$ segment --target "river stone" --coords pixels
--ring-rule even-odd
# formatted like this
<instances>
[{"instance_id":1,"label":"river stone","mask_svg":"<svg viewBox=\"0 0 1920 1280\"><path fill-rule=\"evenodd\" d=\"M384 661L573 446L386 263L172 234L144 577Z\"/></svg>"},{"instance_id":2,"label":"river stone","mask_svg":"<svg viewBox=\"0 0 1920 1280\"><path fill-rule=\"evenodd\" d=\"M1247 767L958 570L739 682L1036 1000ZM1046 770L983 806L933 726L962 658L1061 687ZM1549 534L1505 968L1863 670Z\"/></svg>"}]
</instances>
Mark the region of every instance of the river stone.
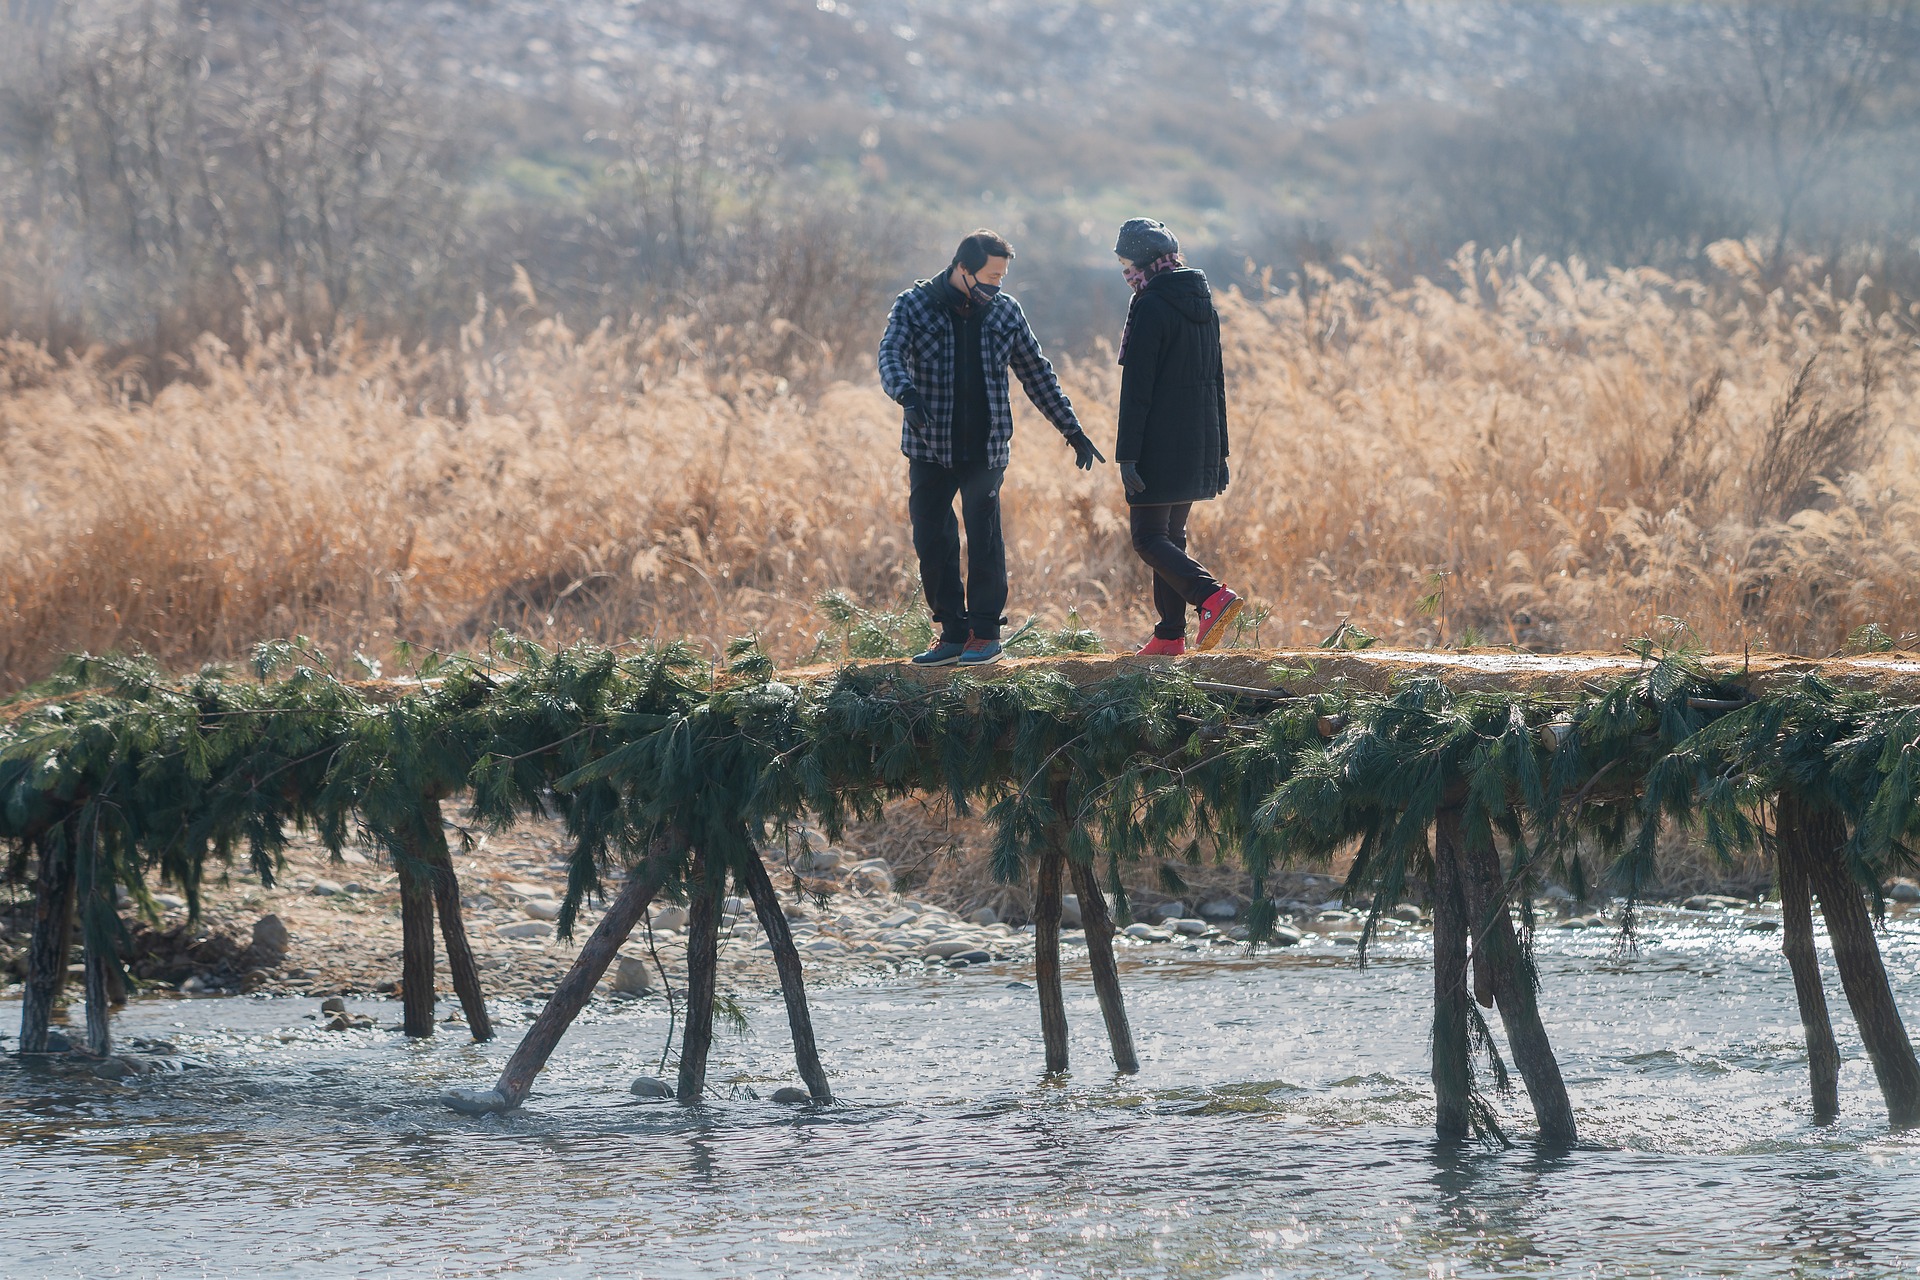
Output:
<instances>
[{"instance_id":1,"label":"river stone","mask_svg":"<svg viewBox=\"0 0 1920 1280\"><path fill-rule=\"evenodd\" d=\"M674 1087L655 1077L641 1076L634 1079L630 1085L630 1093L637 1097L652 1099L672 1099L677 1095Z\"/></svg>"},{"instance_id":2,"label":"river stone","mask_svg":"<svg viewBox=\"0 0 1920 1280\"><path fill-rule=\"evenodd\" d=\"M1127 927L1125 931L1126 935L1142 941L1153 942L1165 942L1171 940L1173 935L1165 930L1146 923L1137 923Z\"/></svg>"},{"instance_id":3,"label":"river stone","mask_svg":"<svg viewBox=\"0 0 1920 1280\"><path fill-rule=\"evenodd\" d=\"M325 998L320 1007L321 1013L345 1013L347 1007L343 998L338 996Z\"/></svg>"},{"instance_id":4,"label":"river stone","mask_svg":"<svg viewBox=\"0 0 1920 1280\"><path fill-rule=\"evenodd\" d=\"M973 965L990 963L994 959L990 952L982 950L973 950L960 953L951 959Z\"/></svg>"},{"instance_id":5,"label":"river stone","mask_svg":"<svg viewBox=\"0 0 1920 1280\"><path fill-rule=\"evenodd\" d=\"M1585 930L1588 926L1587 920L1576 917L1557 922L1553 927L1562 930Z\"/></svg>"},{"instance_id":6,"label":"river stone","mask_svg":"<svg viewBox=\"0 0 1920 1280\"><path fill-rule=\"evenodd\" d=\"M1204 920L1232 920L1239 914L1239 906L1233 899L1219 898L1210 901L1200 906L1199 913Z\"/></svg>"},{"instance_id":7,"label":"river stone","mask_svg":"<svg viewBox=\"0 0 1920 1280\"><path fill-rule=\"evenodd\" d=\"M1771 932L1779 930L1781 926L1781 920L1765 917L1757 917L1745 921L1744 926L1746 930L1756 932Z\"/></svg>"},{"instance_id":8,"label":"river stone","mask_svg":"<svg viewBox=\"0 0 1920 1280\"><path fill-rule=\"evenodd\" d=\"M1389 914L1392 919L1404 923L1418 924L1423 918L1421 910L1416 904L1403 902L1395 906Z\"/></svg>"},{"instance_id":9,"label":"river stone","mask_svg":"<svg viewBox=\"0 0 1920 1280\"><path fill-rule=\"evenodd\" d=\"M999 919L996 911L990 907L983 906L967 916L968 923L978 926L988 926L998 923Z\"/></svg>"},{"instance_id":10,"label":"river stone","mask_svg":"<svg viewBox=\"0 0 1920 1280\"><path fill-rule=\"evenodd\" d=\"M1920 902L1920 885L1913 880L1899 879L1891 882L1886 891L1888 899L1898 903L1913 903Z\"/></svg>"},{"instance_id":11,"label":"river stone","mask_svg":"<svg viewBox=\"0 0 1920 1280\"><path fill-rule=\"evenodd\" d=\"M775 1104L790 1105L809 1105L812 1100L811 1094L805 1089L792 1086L783 1086L773 1093L771 1099Z\"/></svg>"},{"instance_id":12,"label":"river stone","mask_svg":"<svg viewBox=\"0 0 1920 1280\"><path fill-rule=\"evenodd\" d=\"M735 896L730 896L723 899L722 910L724 915L739 916L747 910L748 904L745 899Z\"/></svg>"},{"instance_id":13,"label":"river stone","mask_svg":"<svg viewBox=\"0 0 1920 1280\"><path fill-rule=\"evenodd\" d=\"M557 919L561 910L560 903L552 899L533 899L526 902L523 909L531 920L552 922Z\"/></svg>"},{"instance_id":14,"label":"river stone","mask_svg":"<svg viewBox=\"0 0 1920 1280\"><path fill-rule=\"evenodd\" d=\"M676 905L670 905L652 911L650 918L652 927L657 930L670 931L679 931L685 928L688 916L686 908Z\"/></svg>"},{"instance_id":15,"label":"river stone","mask_svg":"<svg viewBox=\"0 0 1920 1280\"><path fill-rule=\"evenodd\" d=\"M1683 905L1687 910L1698 911L1723 911L1740 909L1747 905L1744 899L1721 895L1702 894L1692 896L1686 899Z\"/></svg>"},{"instance_id":16,"label":"river stone","mask_svg":"<svg viewBox=\"0 0 1920 1280\"><path fill-rule=\"evenodd\" d=\"M844 949L844 944L837 939L823 937L813 939L799 948L802 952L817 953L837 952Z\"/></svg>"},{"instance_id":17,"label":"river stone","mask_svg":"<svg viewBox=\"0 0 1920 1280\"><path fill-rule=\"evenodd\" d=\"M1206 933L1211 926L1204 918L1181 918L1164 922L1167 927L1183 935L1194 936Z\"/></svg>"},{"instance_id":18,"label":"river stone","mask_svg":"<svg viewBox=\"0 0 1920 1280\"><path fill-rule=\"evenodd\" d=\"M252 949L261 959L276 963L285 958L290 941L289 931L284 923L277 915L269 914L257 920L252 929Z\"/></svg>"},{"instance_id":19,"label":"river stone","mask_svg":"<svg viewBox=\"0 0 1920 1280\"><path fill-rule=\"evenodd\" d=\"M876 927L882 929L896 929L913 922L917 917L919 913L911 909L902 909L877 922Z\"/></svg>"},{"instance_id":20,"label":"river stone","mask_svg":"<svg viewBox=\"0 0 1920 1280\"><path fill-rule=\"evenodd\" d=\"M949 959L975 949L973 943L966 941L949 939L929 943L923 949L923 954L930 958Z\"/></svg>"},{"instance_id":21,"label":"river stone","mask_svg":"<svg viewBox=\"0 0 1920 1280\"><path fill-rule=\"evenodd\" d=\"M1268 942L1272 945L1285 946L1289 947L1299 945L1304 939L1304 935L1301 931L1285 926L1276 925L1273 929Z\"/></svg>"},{"instance_id":22,"label":"river stone","mask_svg":"<svg viewBox=\"0 0 1920 1280\"><path fill-rule=\"evenodd\" d=\"M462 1114L475 1115L494 1114L504 1112L510 1109L504 1096L494 1089L480 1090L455 1086L438 1096L442 1104Z\"/></svg>"},{"instance_id":23,"label":"river stone","mask_svg":"<svg viewBox=\"0 0 1920 1280\"><path fill-rule=\"evenodd\" d=\"M319 879L314 882L310 891L314 896L337 896L344 892L343 886L337 882L325 879Z\"/></svg>"},{"instance_id":24,"label":"river stone","mask_svg":"<svg viewBox=\"0 0 1920 1280\"><path fill-rule=\"evenodd\" d=\"M1147 908L1142 914L1147 919L1165 924L1181 918L1187 917L1189 913L1184 902L1175 901Z\"/></svg>"},{"instance_id":25,"label":"river stone","mask_svg":"<svg viewBox=\"0 0 1920 1280\"><path fill-rule=\"evenodd\" d=\"M1083 923L1083 912L1078 894L1065 894L1062 898L1062 925L1074 927L1081 927Z\"/></svg>"},{"instance_id":26,"label":"river stone","mask_svg":"<svg viewBox=\"0 0 1920 1280\"><path fill-rule=\"evenodd\" d=\"M153 896L154 903L164 909L185 909L188 904L185 899L177 895L169 893L161 893Z\"/></svg>"},{"instance_id":27,"label":"river stone","mask_svg":"<svg viewBox=\"0 0 1920 1280\"><path fill-rule=\"evenodd\" d=\"M652 970L646 960L636 957L621 956L618 960L616 972L611 984L612 990L618 993L639 996L651 993Z\"/></svg>"},{"instance_id":28,"label":"river stone","mask_svg":"<svg viewBox=\"0 0 1920 1280\"><path fill-rule=\"evenodd\" d=\"M553 935L552 927L546 923L532 920L502 926L495 930L497 936L509 939L550 939Z\"/></svg>"}]
</instances>

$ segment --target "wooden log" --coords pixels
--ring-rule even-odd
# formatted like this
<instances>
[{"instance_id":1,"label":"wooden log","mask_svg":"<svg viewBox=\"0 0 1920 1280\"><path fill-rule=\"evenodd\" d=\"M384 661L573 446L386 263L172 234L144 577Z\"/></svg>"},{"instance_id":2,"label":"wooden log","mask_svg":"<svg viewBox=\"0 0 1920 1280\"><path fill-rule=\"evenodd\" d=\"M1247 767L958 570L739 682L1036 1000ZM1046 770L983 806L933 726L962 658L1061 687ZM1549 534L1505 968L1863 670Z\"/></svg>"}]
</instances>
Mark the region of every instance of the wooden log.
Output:
<instances>
[{"instance_id":1,"label":"wooden log","mask_svg":"<svg viewBox=\"0 0 1920 1280\"><path fill-rule=\"evenodd\" d=\"M428 869L434 905L448 959L451 979L474 1041L491 1040L493 1031L476 962L464 924L458 879L446 839L439 799L429 799L421 805L421 837L414 851Z\"/></svg>"},{"instance_id":2,"label":"wooden log","mask_svg":"<svg viewBox=\"0 0 1920 1280\"><path fill-rule=\"evenodd\" d=\"M1037 872L1033 917L1035 928L1035 970L1045 1054L1045 1072L1050 1075L1065 1072L1069 1065L1068 1036L1062 982L1060 950L1060 926L1063 909L1062 890L1064 857L1057 849L1046 848L1041 851Z\"/></svg>"},{"instance_id":3,"label":"wooden log","mask_svg":"<svg viewBox=\"0 0 1920 1280\"><path fill-rule=\"evenodd\" d=\"M1135 1074L1140 1069L1119 980L1113 941L1115 930L1095 869L1091 864L1068 860L1079 900L1092 977L1110 1043L1116 1071L1122 1074Z\"/></svg>"},{"instance_id":4,"label":"wooden log","mask_svg":"<svg viewBox=\"0 0 1920 1280\"><path fill-rule=\"evenodd\" d=\"M1435 844L1431 885L1434 957L1434 1010L1431 1076L1436 1098L1436 1135L1445 1142L1467 1139L1471 1128L1471 1081L1467 966L1468 920L1457 862L1453 851Z\"/></svg>"},{"instance_id":5,"label":"wooden log","mask_svg":"<svg viewBox=\"0 0 1920 1280\"><path fill-rule=\"evenodd\" d=\"M1863 896L1864 888L1844 865L1845 823L1838 813L1782 791L1778 822L1786 829L1798 828L1813 858L1807 869L1813 890L1819 899L1842 985L1887 1106L1890 1125L1902 1129L1920 1125L1920 1065L1898 1011L1875 936L1874 925Z\"/></svg>"},{"instance_id":6,"label":"wooden log","mask_svg":"<svg viewBox=\"0 0 1920 1280\"><path fill-rule=\"evenodd\" d=\"M1517 937L1503 890L1505 882L1497 853L1489 841L1464 839L1460 809L1444 808L1435 816L1436 853L1451 846L1459 873L1472 934L1471 954L1483 964L1517 1067L1527 1087L1542 1142L1568 1147L1577 1142L1577 1129L1567 1090L1537 1006L1534 969Z\"/></svg>"},{"instance_id":7,"label":"wooden log","mask_svg":"<svg viewBox=\"0 0 1920 1280\"><path fill-rule=\"evenodd\" d=\"M87 1053L103 1059L112 1052L110 1013L112 1007L110 974L118 968L112 949L111 931L101 926L96 917L83 931ZM87 904L89 917L100 910L113 911L110 896L105 904L97 902Z\"/></svg>"},{"instance_id":8,"label":"wooden log","mask_svg":"<svg viewBox=\"0 0 1920 1280\"><path fill-rule=\"evenodd\" d=\"M1781 812L1795 814L1792 822L1781 821L1776 832L1776 871L1782 906L1782 949L1792 977L1807 1050L1812 1106L1815 1119L1824 1123L1839 1115L1838 1085L1839 1055L1823 985L1814 939L1808 866L1812 856L1807 841L1811 833L1798 816L1799 804L1782 797Z\"/></svg>"},{"instance_id":9,"label":"wooden log","mask_svg":"<svg viewBox=\"0 0 1920 1280\"><path fill-rule=\"evenodd\" d=\"M409 854L405 853L394 861L399 878L402 933L402 979L403 1031L408 1037L423 1038L434 1035L435 989L434 909L430 870Z\"/></svg>"},{"instance_id":10,"label":"wooden log","mask_svg":"<svg viewBox=\"0 0 1920 1280\"><path fill-rule=\"evenodd\" d=\"M52 1011L65 975L67 948L77 883L70 852L62 841L58 853L49 847L57 841L43 836L39 844L39 864L32 931L28 951L19 1051L24 1054L46 1053Z\"/></svg>"},{"instance_id":11,"label":"wooden log","mask_svg":"<svg viewBox=\"0 0 1920 1280\"><path fill-rule=\"evenodd\" d=\"M831 1103L832 1093L818 1053L805 992L802 964L791 930L770 877L758 856L749 856L737 875L745 883L760 923L768 939L779 977L793 1042L797 1069L814 1103Z\"/></svg>"},{"instance_id":12,"label":"wooden log","mask_svg":"<svg viewBox=\"0 0 1920 1280\"><path fill-rule=\"evenodd\" d=\"M523 1104L535 1080L570 1025L590 998L593 990L664 884L684 846L676 832L655 839L644 861L634 869L560 983L513 1052L492 1091L455 1090L442 1097L454 1109L475 1113L512 1110Z\"/></svg>"},{"instance_id":13,"label":"wooden log","mask_svg":"<svg viewBox=\"0 0 1920 1280\"><path fill-rule=\"evenodd\" d=\"M695 1103L704 1096L707 1063L713 1038L713 1020L717 986L718 942L722 901L727 880L725 867L711 865L696 849L688 875L690 900L687 930L687 999L676 1095L682 1103Z\"/></svg>"}]
</instances>

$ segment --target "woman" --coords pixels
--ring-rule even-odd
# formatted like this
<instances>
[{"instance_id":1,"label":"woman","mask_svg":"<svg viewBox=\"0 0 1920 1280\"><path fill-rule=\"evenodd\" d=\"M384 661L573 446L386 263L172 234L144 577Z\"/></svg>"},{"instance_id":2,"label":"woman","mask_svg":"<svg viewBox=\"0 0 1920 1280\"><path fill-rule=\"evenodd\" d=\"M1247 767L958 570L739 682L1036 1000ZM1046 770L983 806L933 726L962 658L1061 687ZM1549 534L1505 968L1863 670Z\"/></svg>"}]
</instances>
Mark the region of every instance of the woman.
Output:
<instances>
[{"instance_id":1,"label":"woman","mask_svg":"<svg viewBox=\"0 0 1920 1280\"><path fill-rule=\"evenodd\" d=\"M1188 604L1199 610L1195 648L1204 651L1217 647L1244 603L1187 553L1187 522L1193 503L1214 498L1228 486L1228 441L1219 322L1204 273L1186 266L1175 237L1158 221L1136 217L1123 224L1114 249L1133 292L1118 359L1123 367L1116 456L1129 504L1132 546L1153 572L1153 592L1160 619L1141 655L1183 655Z\"/></svg>"}]
</instances>

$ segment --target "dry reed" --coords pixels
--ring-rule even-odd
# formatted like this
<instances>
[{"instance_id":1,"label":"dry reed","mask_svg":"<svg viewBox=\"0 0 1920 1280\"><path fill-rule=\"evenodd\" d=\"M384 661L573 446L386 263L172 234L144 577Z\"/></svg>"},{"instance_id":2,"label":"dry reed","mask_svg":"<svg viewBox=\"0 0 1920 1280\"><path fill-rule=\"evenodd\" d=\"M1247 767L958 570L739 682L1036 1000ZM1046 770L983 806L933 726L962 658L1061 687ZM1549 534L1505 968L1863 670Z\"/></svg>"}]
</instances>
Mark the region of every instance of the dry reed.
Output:
<instances>
[{"instance_id":1,"label":"dry reed","mask_svg":"<svg viewBox=\"0 0 1920 1280\"><path fill-rule=\"evenodd\" d=\"M575 333L557 320L481 315L453 351L409 352L342 339L316 354L282 336L257 335L239 351L203 340L185 376L146 398L127 370L0 346L0 687L19 687L69 650L140 647L173 664L237 657L261 637L305 632L337 655L384 655L396 639L443 649L473 644L497 625L546 639L690 636L709 644L756 631L780 660L804 659L831 627L812 602L830 588L888 607L915 595L895 411L871 379L789 381L724 354L740 337L677 322ZM1396 288L1358 266L1261 297L1225 298L1234 485L1195 517L1194 549L1229 582L1271 609L1259 643L1316 643L1344 618L1393 644L1515 643L1535 648L1611 647L1677 614L1711 644L1826 652L1867 621L1898 635L1920 631L1920 373L1910 309L1879 310L1812 280L1766 290L1744 247L1722 243L1712 286L1643 270L1606 272L1463 250L1456 283ZM1071 609L1118 644L1146 634L1147 576L1131 553L1114 469L1082 475L1050 428L1023 407L1005 502L1016 612L1056 623ZM1110 441L1119 378L1106 355L1062 362L1063 380L1095 438Z\"/></svg>"}]
</instances>

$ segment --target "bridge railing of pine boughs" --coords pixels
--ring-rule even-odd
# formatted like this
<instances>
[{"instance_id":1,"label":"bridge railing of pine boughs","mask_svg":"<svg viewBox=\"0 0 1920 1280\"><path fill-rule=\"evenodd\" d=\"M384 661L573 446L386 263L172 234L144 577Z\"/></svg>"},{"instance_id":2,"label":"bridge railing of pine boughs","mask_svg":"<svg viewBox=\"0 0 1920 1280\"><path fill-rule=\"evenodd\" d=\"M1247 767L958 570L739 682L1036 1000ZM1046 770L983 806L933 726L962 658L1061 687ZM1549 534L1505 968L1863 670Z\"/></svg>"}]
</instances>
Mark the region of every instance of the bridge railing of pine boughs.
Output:
<instances>
[{"instance_id":1,"label":"bridge railing of pine boughs","mask_svg":"<svg viewBox=\"0 0 1920 1280\"><path fill-rule=\"evenodd\" d=\"M1500 1134L1477 1078L1505 1088L1506 1068L1480 1011L1496 1009L1545 1142L1575 1141L1576 1119L1541 1017L1530 941L1534 888L1552 878L1584 897L1604 886L1633 900L1652 875L1656 833L1668 822L1693 827L1715 852L1761 848L1776 864L1784 950L1806 1029L1814 1112L1837 1111L1837 1055L1814 947L1812 903L1823 910L1835 965L1895 1125L1920 1123L1920 1073L1879 954L1880 885L1915 860L1908 840L1920 822L1920 668L1897 660L1733 662L1649 647L1620 660L1339 653L1214 655L1168 664L1078 654L1023 661L975 678L871 662L783 675L748 642L713 664L685 646L545 650L501 635L483 652L426 664L409 680L348 680L298 641L261 645L252 671L171 676L138 659L76 657L51 680L0 708L0 833L7 880L35 894L20 1052L44 1052L75 922L83 945L88 1053L110 1053L109 1010L126 989L117 885L151 916L155 886L177 885L196 914L205 870L243 858L271 883L292 829L312 830L337 855L353 837L385 849L401 882L403 1024L410 1035L433 1032L434 920L474 1035L491 1035L439 811L451 801L480 826L504 827L529 814L558 817L574 843L559 932L570 937L583 902L604 899L602 918L493 1089L452 1091L446 1101L467 1112L515 1108L621 945L657 896L688 902L688 996L678 1087L682 1099L701 1096L711 1035L719 908L730 882L752 900L779 969L801 1074L814 1102L832 1100L810 1025L799 958L761 852L809 823L835 836L897 796L932 795L992 823L994 874L1035 880L1036 969L1048 1070L1068 1064L1059 964L1060 899L1070 883L1080 896L1093 977L1118 1068L1138 1069L1111 943L1129 913L1121 866L1148 855L1237 860L1253 878L1252 943L1277 923L1264 886L1277 870L1350 858L1346 898L1371 904L1365 937L1409 891L1433 904L1435 1125L1447 1137Z\"/></svg>"}]
</instances>

